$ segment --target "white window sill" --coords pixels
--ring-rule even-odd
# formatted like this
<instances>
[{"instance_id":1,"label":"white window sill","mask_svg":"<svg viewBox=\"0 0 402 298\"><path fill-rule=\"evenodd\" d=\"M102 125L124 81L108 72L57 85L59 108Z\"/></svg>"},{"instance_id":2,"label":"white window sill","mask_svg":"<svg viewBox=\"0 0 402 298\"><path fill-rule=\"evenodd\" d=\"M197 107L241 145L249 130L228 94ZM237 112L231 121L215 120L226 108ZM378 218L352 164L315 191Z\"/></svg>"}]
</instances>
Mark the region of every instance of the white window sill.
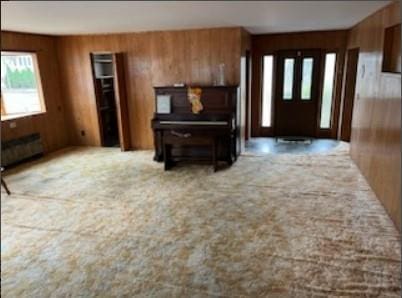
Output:
<instances>
[{"instance_id":1,"label":"white window sill","mask_svg":"<svg viewBox=\"0 0 402 298\"><path fill-rule=\"evenodd\" d=\"M5 121L13 120L21 118L23 118L40 115L47 113L45 112L32 112L28 113L23 113L15 114L5 115L1 115L1 120L2 122Z\"/></svg>"}]
</instances>

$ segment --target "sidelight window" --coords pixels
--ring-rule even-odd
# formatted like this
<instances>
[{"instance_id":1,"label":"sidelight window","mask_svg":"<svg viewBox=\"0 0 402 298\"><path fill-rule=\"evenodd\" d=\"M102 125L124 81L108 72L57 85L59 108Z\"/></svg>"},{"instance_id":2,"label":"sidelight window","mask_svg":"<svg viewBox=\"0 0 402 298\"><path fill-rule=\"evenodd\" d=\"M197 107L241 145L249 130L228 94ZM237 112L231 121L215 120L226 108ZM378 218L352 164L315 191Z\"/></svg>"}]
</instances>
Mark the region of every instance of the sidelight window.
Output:
<instances>
[{"instance_id":1,"label":"sidelight window","mask_svg":"<svg viewBox=\"0 0 402 298\"><path fill-rule=\"evenodd\" d=\"M262 105L262 127L272 127L272 121L271 117L272 113L273 89L273 55L267 55L263 57L263 72Z\"/></svg>"},{"instance_id":2,"label":"sidelight window","mask_svg":"<svg viewBox=\"0 0 402 298\"><path fill-rule=\"evenodd\" d=\"M329 129L331 126L331 114L333 102L333 97L335 80L335 76L336 54L334 53L327 53L325 57L324 79L323 84L323 89L321 101L321 111L320 124L320 128L325 129Z\"/></svg>"}]
</instances>

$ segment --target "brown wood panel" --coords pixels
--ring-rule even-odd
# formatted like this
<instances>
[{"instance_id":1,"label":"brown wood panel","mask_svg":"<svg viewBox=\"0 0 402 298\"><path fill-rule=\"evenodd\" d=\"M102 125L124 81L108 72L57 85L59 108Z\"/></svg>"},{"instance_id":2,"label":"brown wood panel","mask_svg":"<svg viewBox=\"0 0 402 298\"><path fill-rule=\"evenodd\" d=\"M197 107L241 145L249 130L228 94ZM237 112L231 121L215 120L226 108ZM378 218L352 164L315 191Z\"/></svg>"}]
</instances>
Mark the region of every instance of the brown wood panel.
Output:
<instances>
[{"instance_id":1,"label":"brown wood panel","mask_svg":"<svg viewBox=\"0 0 402 298\"><path fill-rule=\"evenodd\" d=\"M42 140L45 152L50 152L64 147L69 144L67 131L69 129L65 121L65 108L62 96L59 73L59 68L57 60L56 38L42 35L26 34L1 31L1 47L2 51L13 50L22 51L35 52L37 56L37 60L41 79L43 96L46 107L46 112L41 114L1 122L1 139L6 140L16 138L33 133L40 133ZM9 128L12 121L16 124L16 128Z\"/></svg>"},{"instance_id":2,"label":"brown wood panel","mask_svg":"<svg viewBox=\"0 0 402 298\"><path fill-rule=\"evenodd\" d=\"M60 75L62 84L62 88L66 106L66 119L69 125L69 136L73 145L90 145L101 146L101 141L96 103L95 91L92 77L92 73L90 57L90 52L101 51L102 47L92 47L91 51L85 51L81 44L82 37L76 37L75 40L67 38L59 38L57 41L58 55L60 67ZM88 43L92 44L92 39L88 38Z\"/></svg>"},{"instance_id":3,"label":"brown wood panel","mask_svg":"<svg viewBox=\"0 0 402 298\"><path fill-rule=\"evenodd\" d=\"M357 48L347 50L346 66L345 70L344 93L342 103L341 116L340 131L339 135L341 140L348 142L350 142L353 111L354 100L355 94L355 87L357 71L357 67L359 52L359 48Z\"/></svg>"},{"instance_id":4,"label":"brown wood panel","mask_svg":"<svg viewBox=\"0 0 402 298\"><path fill-rule=\"evenodd\" d=\"M253 51L252 56L252 71L251 106L251 132L252 136L260 136L272 133L272 129L261 128L261 99L262 60L264 55L272 54L278 51L287 50L320 49L330 52L334 51L338 53L336 71L335 91L332 120L333 125L331 131L322 131L319 135L325 137L330 137L335 138L337 134L338 119L341 95L343 70L345 50L346 46L347 34L347 30L338 30L336 31L322 31L295 33L272 34L256 35L252 36L252 47Z\"/></svg>"},{"instance_id":5,"label":"brown wood panel","mask_svg":"<svg viewBox=\"0 0 402 298\"><path fill-rule=\"evenodd\" d=\"M68 119L71 129L71 140L74 145L100 145L100 138L97 117L94 88L92 82L90 59L90 52L102 51L119 52L125 55L125 71L127 102L130 125L131 147L135 149L148 149L153 148L153 139L150 123L154 110L154 99L153 86L165 86L180 82L195 85L212 85L217 71L217 66L221 63L225 64L225 71L226 83L233 85L240 83L241 28L219 28L213 29L187 30L118 34L71 36L58 37L59 59Z\"/></svg>"},{"instance_id":6,"label":"brown wood panel","mask_svg":"<svg viewBox=\"0 0 402 298\"><path fill-rule=\"evenodd\" d=\"M348 48L360 48L356 86L356 93L353 114L351 144L351 155L382 203L397 227L400 229L401 217L400 193L401 189L401 157L400 146L401 124L401 75L381 72L382 64L382 52L385 28L392 26L400 22L400 2L394 2L365 19L351 30L348 41Z\"/></svg>"}]
</instances>

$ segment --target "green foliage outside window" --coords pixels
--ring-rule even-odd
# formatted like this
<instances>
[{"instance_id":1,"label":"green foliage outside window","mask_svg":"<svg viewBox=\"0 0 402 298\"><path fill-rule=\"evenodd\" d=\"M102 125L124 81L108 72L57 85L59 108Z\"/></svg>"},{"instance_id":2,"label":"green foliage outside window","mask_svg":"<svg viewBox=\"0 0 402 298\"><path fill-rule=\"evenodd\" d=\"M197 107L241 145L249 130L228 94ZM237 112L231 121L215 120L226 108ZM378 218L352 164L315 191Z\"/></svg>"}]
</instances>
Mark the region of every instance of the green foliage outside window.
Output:
<instances>
[{"instance_id":1,"label":"green foliage outside window","mask_svg":"<svg viewBox=\"0 0 402 298\"><path fill-rule=\"evenodd\" d=\"M4 80L6 87L10 89L32 89L36 88L36 85L35 76L32 70L28 68L21 70L15 69L17 70L12 70L8 65L7 67L6 74Z\"/></svg>"}]
</instances>

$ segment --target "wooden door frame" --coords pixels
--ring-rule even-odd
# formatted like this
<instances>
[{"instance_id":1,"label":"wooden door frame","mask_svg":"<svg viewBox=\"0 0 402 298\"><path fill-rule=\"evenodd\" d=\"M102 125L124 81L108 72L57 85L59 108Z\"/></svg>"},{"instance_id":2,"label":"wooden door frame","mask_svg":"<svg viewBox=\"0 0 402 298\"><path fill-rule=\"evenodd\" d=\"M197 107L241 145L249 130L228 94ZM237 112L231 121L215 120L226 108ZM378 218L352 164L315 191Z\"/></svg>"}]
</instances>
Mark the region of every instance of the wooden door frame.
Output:
<instances>
[{"instance_id":1,"label":"wooden door frame","mask_svg":"<svg viewBox=\"0 0 402 298\"><path fill-rule=\"evenodd\" d=\"M90 52L90 60L95 97L95 103L97 112L98 128L100 139L100 145L104 147L103 126L101 119L101 112L99 108L98 99L101 95L97 87L97 83L94 65L93 64L95 54L108 54L112 55L113 64L113 78L114 98L116 105L117 123L119 138L119 144L122 151L126 151L131 149L131 144L129 124L128 109L126 90L124 65L125 63L125 57L123 53L116 53L104 51L100 52Z\"/></svg>"},{"instance_id":2,"label":"wooden door frame","mask_svg":"<svg viewBox=\"0 0 402 298\"><path fill-rule=\"evenodd\" d=\"M342 51L338 48L334 48L332 49L326 49L321 51L321 59L320 74L319 99L319 103L317 111L317 125L316 138L329 138L336 139L338 130L340 110L340 106L343 78L344 56L344 51ZM325 70L325 56L330 53L335 53L336 55L335 69L334 80L331 109L330 128L326 129L320 127L321 116L322 100Z\"/></svg>"},{"instance_id":3,"label":"wooden door frame","mask_svg":"<svg viewBox=\"0 0 402 298\"><path fill-rule=\"evenodd\" d=\"M245 92L246 99L245 100L245 140L249 140L251 132L250 131L250 124L251 114L250 116L251 108L251 94L250 96L251 90L251 52L250 50L246 50L245 55L246 62L245 69L246 73L245 74L246 85Z\"/></svg>"},{"instance_id":4,"label":"wooden door frame","mask_svg":"<svg viewBox=\"0 0 402 298\"><path fill-rule=\"evenodd\" d=\"M253 79L259 80L258 82L259 92L259 100L256 107L255 107L259 114L253 116L252 110L250 114L251 118L251 134L253 137L257 135L252 131L256 129L258 130L258 136L270 137L274 135L275 107L275 98L274 98L276 91L276 82L277 60L277 51L269 51L263 53L260 57L259 61L260 65L260 71L258 75L253 76ZM262 114L263 92L263 81L264 65L263 61L265 56L272 56L273 58L272 92L271 113L271 127L266 127L262 126ZM253 109L253 103L249 106ZM257 129L255 126L257 123Z\"/></svg>"},{"instance_id":5,"label":"wooden door frame","mask_svg":"<svg viewBox=\"0 0 402 298\"><path fill-rule=\"evenodd\" d=\"M126 92L125 71L124 67L125 63L125 55L122 53L114 53L112 57L113 57L114 76L114 83L115 97L117 118L119 135L119 139L121 150L125 151L129 150L131 146L129 118L127 96Z\"/></svg>"},{"instance_id":6,"label":"wooden door frame","mask_svg":"<svg viewBox=\"0 0 402 298\"><path fill-rule=\"evenodd\" d=\"M353 112L356 82L359 56L360 48L351 48L346 50L345 68L344 81L342 93L342 98L340 115L339 119L340 119L338 134L339 138L343 141L349 142L351 139L351 131Z\"/></svg>"},{"instance_id":7,"label":"wooden door frame","mask_svg":"<svg viewBox=\"0 0 402 298\"><path fill-rule=\"evenodd\" d=\"M273 127L267 128L261 127L262 100L263 74L263 57L267 55L274 55L274 72L276 72L276 63L277 59L276 54L276 50L264 49L260 47L253 49L252 56L252 74L251 91L252 95L251 100L251 117L250 121L251 127L251 137L266 137L273 136ZM336 53L337 55L336 69L333 102L331 117L331 129L319 129L319 122L317 122L317 138L329 138L336 139L337 137L339 117L340 112L343 78L343 72L345 53L345 49L341 46L331 48L326 46L320 47L322 52L321 61L323 62L323 58L326 53ZM317 113L320 113L321 109L321 99L322 81L319 87L320 93ZM320 80L322 80L324 64L321 62ZM273 112L272 121L275 122L275 116ZM275 105L273 101L272 112L275 108ZM303 50L308 48L300 47ZM273 79L275 82L275 75Z\"/></svg>"},{"instance_id":8,"label":"wooden door frame","mask_svg":"<svg viewBox=\"0 0 402 298\"><path fill-rule=\"evenodd\" d=\"M98 102L99 95L100 97L99 88L97 87L98 81L97 83L96 76L94 62L94 55L98 54L98 52L91 52L90 55L90 62L89 60L92 76L93 85L94 91L95 99L94 101L96 110L96 114L98 126L99 140L100 146L104 147L103 127L103 125L101 119L101 113Z\"/></svg>"}]
</instances>

